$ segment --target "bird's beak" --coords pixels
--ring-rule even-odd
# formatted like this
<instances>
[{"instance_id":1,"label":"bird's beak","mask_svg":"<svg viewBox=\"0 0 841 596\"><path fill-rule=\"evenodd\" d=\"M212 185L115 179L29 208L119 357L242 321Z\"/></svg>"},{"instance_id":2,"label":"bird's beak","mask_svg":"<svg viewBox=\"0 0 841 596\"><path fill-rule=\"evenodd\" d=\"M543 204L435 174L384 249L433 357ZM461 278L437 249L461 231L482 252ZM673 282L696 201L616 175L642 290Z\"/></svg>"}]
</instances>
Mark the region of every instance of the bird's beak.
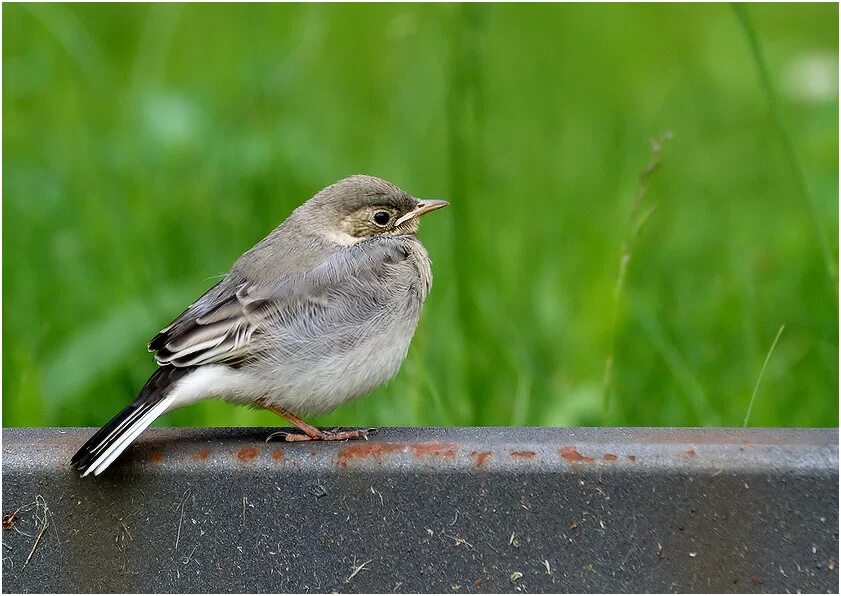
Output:
<instances>
[{"instance_id":1,"label":"bird's beak","mask_svg":"<svg viewBox=\"0 0 841 596\"><path fill-rule=\"evenodd\" d=\"M397 220L394 225L398 226L407 221L425 214L432 211L445 207L449 204L446 200L425 199L421 199L413 210L404 215Z\"/></svg>"}]
</instances>

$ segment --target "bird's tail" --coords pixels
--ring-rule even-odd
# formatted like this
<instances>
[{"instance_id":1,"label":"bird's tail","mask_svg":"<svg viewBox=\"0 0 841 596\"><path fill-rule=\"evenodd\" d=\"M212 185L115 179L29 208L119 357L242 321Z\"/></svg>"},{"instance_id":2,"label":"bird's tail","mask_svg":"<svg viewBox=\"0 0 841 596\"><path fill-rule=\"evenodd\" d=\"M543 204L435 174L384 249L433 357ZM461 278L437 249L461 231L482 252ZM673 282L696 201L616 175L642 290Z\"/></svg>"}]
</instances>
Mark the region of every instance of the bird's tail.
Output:
<instances>
[{"instance_id":1,"label":"bird's tail","mask_svg":"<svg viewBox=\"0 0 841 596\"><path fill-rule=\"evenodd\" d=\"M77 452L71 460L71 466L86 476L91 473L98 475L103 471L126 449L128 445L171 405L175 398L171 390L176 382L193 369L188 367L178 368L171 366L162 366L148 380L132 404L122 410L92 436Z\"/></svg>"}]
</instances>

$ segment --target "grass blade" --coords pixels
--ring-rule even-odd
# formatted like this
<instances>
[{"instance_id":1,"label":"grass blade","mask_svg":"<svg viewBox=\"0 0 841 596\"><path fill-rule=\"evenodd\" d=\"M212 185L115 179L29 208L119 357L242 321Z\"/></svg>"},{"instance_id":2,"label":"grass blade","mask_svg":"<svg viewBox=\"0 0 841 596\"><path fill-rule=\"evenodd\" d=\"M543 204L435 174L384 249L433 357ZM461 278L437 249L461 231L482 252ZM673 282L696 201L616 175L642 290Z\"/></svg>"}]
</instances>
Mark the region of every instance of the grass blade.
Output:
<instances>
[{"instance_id":1,"label":"grass blade","mask_svg":"<svg viewBox=\"0 0 841 596\"><path fill-rule=\"evenodd\" d=\"M743 423L743 427L747 427L748 422L758 390L761 381L771 356L784 330L785 326L783 323L780 328L767 354L761 369L754 388L748 407Z\"/></svg>"},{"instance_id":2,"label":"grass blade","mask_svg":"<svg viewBox=\"0 0 841 596\"><path fill-rule=\"evenodd\" d=\"M760 79L761 85L769 103L770 115L779 137L787 160L792 170L801 194L808 204L815 228L817 237L830 280L837 295L838 289L838 268L831 250L827 234L821 223L820 211L816 199L809 186L805 171L797 153L792 137L783 120L778 98L761 45L745 5L741 3L733 3L732 7L747 39Z\"/></svg>"}]
</instances>

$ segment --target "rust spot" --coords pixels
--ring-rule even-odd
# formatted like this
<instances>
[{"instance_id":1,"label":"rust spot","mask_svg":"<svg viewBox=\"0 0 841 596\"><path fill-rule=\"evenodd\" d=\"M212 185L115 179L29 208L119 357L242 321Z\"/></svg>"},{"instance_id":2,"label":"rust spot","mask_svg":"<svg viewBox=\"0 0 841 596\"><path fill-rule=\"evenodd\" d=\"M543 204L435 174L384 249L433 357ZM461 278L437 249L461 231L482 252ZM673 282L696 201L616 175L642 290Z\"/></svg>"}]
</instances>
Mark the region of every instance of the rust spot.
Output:
<instances>
[{"instance_id":1,"label":"rust spot","mask_svg":"<svg viewBox=\"0 0 841 596\"><path fill-rule=\"evenodd\" d=\"M409 446L415 457L437 457L449 459L455 457L455 449L456 445L453 443L431 442L425 443L414 443Z\"/></svg>"},{"instance_id":2,"label":"rust spot","mask_svg":"<svg viewBox=\"0 0 841 596\"><path fill-rule=\"evenodd\" d=\"M209 450L207 449L203 449L193 454L192 458L198 461L202 461L208 459L209 455Z\"/></svg>"},{"instance_id":3,"label":"rust spot","mask_svg":"<svg viewBox=\"0 0 841 596\"><path fill-rule=\"evenodd\" d=\"M253 459L258 456L259 452L258 448L243 448L237 452L236 456L238 460L243 461L247 461Z\"/></svg>"},{"instance_id":4,"label":"rust spot","mask_svg":"<svg viewBox=\"0 0 841 596\"><path fill-rule=\"evenodd\" d=\"M473 460L476 468L483 468L487 460L491 456L491 452L487 451L482 451L478 452L474 451L475 452L471 452L470 456Z\"/></svg>"},{"instance_id":5,"label":"rust spot","mask_svg":"<svg viewBox=\"0 0 841 596\"><path fill-rule=\"evenodd\" d=\"M284 457L284 453L283 451L279 449L275 449L272 453L272 459L277 461L278 460L282 459Z\"/></svg>"},{"instance_id":6,"label":"rust spot","mask_svg":"<svg viewBox=\"0 0 841 596\"><path fill-rule=\"evenodd\" d=\"M532 451L512 451L509 456L513 459L524 459L526 460L534 458L536 456L536 452Z\"/></svg>"},{"instance_id":7,"label":"rust spot","mask_svg":"<svg viewBox=\"0 0 841 596\"><path fill-rule=\"evenodd\" d=\"M693 449L691 449L686 452L687 454L690 458L694 458L696 455L696 451Z\"/></svg>"},{"instance_id":8,"label":"rust spot","mask_svg":"<svg viewBox=\"0 0 841 596\"><path fill-rule=\"evenodd\" d=\"M603 455L603 459L606 461L611 462L615 462L618 458L615 454L609 453L607 453Z\"/></svg>"},{"instance_id":9,"label":"rust spot","mask_svg":"<svg viewBox=\"0 0 841 596\"><path fill-rule=\"evenodd\" d=\"M634 462L635 462L637 458L636 457L635 455L628 455L627 458L629 461Z\"/></svg>"},{"instance_id":10,"label":"rust spot","mask_svg":"<svg viewBox=\"0 0 841 596\"><path fill-rule=\"evenodd\" d=\"M160 463L164 457L163 453L156 451L152 453L150 459L152 463Z\"/></svg>"},{"instance_id":11,"label":"rust spot","mask_svg":"<svg viewBox=\"0 0 841 596\"><path fill-rule=\"evenodd\" d=\"M593 457L585 456L578 452L574 446L568 446L560 449L559 454L561 457L570 462L577 463L589 463L593 462Z\"/></svg>"},{"instance_id":12,"label":"rust spot","mask_svg":"<svg viewBox=\"0 0 841 596\"><path fill-rule=\"evenodd\" d=\"M380 461L384 456L399 452L404 449L404 445L391 443L382 443L360 442L351 445L341 450L338 454L338 464L342 467L346 467L348 460L372 457Z\"/></svg>"}]
</instances>

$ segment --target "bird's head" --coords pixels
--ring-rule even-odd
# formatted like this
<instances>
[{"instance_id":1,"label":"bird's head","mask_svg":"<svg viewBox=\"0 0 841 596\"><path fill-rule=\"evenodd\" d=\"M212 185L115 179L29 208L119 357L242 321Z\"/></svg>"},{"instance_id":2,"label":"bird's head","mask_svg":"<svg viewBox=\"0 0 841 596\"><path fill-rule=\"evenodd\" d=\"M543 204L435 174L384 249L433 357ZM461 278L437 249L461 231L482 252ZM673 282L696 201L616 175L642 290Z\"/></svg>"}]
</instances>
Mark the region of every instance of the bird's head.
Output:
<instances>
[{"instance_id":1,"label":"bird's head","mask_svg":"<svg viewBox=\"0 0 841 596\"><path fill-rule=\"evenodd\" d=\"M365 175L355 175L343 179L324 189L296 210L296 216L307 221L307 225L315 227L319 234L341 245L351 245L371 237L413 235L417 233L420 216L448 205L447 201L415 198L391 183L376 177Z\"/></svg>"}]
</instances>

